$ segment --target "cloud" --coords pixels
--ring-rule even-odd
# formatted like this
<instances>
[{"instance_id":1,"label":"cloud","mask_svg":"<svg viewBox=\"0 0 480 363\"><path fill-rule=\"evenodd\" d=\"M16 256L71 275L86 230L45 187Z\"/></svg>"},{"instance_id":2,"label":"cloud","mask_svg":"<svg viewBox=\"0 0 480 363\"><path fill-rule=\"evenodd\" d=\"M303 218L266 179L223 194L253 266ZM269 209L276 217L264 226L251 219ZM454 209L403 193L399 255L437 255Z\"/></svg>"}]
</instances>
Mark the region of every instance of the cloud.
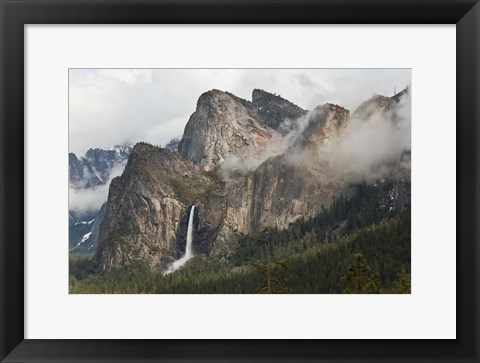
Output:
<instances>
[{"instance_id":1,"label":"cloud","mask_svg":"<svg viewBox=\"0 0 480 363\"><path fill-rule=\"evenodd\" d=\"M130 86L143 83L148 83L152 81L152 70L146 69L135 69L131 70L113 69L101 69L97 72L100 77L104 77L114 79L121 81Z\"/></svg>"},{"instance_id":2,"label":"cloud","mask_svg":"<svg viewBox=\"0 0 480 363\"><path fill-rule=\"evenodd\" d=\"M328 102L336 103L351 110L358 105L357 101L369 98L373 93L392 94L394 86L400 89L410 83L411 71L407 69L71 69L69 73L69 150L81 156L91 147L107 148L114 145L146 141L156 144L165 145L172 137L181 135L189 117L195 110L198 97L204 92L213 88L229 91L245 99L250 99L253 88L260 88L276 93L306 109L312 109L316 106Z\"/></svg>"},{"instance_id":3,"label":"cloud","mask_svg":"<svg viewBox=\"0 0 480 363\"><path fill-rule=\"evenodd\" d=\"M109 172L109 178L105 184L90 188L86 188L69 186L69 212L79 218L90 213L98 211L107 200L110 183L113 178L121 175L126 165L126 161L114 165Z\"/></svg>"}]
</instances>

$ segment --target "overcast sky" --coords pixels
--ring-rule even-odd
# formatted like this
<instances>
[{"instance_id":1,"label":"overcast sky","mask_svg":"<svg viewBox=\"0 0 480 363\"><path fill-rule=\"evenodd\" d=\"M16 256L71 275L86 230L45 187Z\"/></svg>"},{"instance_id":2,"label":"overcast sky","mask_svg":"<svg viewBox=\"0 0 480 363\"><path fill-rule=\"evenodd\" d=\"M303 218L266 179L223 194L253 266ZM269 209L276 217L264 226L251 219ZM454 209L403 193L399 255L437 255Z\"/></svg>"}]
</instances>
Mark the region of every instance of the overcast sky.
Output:
<instances>
[{"instance_id":1,"label":"overcast sky","mask_svg":"<svg viewBox=\"0 0 480 363\"><path fill-rule=\"evenodd\" d=\"M250 101L253 88L259 88L278 94L305 109L311 109L317 105L329 102L338 104L352 111L362 102L375 94L393 95L394 89L399 91L411 83L411 69L152 69L70 69L69 74L69 148L79 156L84 154L89 148L105 148L116 145L145 141L163 146L174 137L181 136L186 123L195 109L198 98L202 93L214 88L230 92Z\"/></svg>"}]
</instances>

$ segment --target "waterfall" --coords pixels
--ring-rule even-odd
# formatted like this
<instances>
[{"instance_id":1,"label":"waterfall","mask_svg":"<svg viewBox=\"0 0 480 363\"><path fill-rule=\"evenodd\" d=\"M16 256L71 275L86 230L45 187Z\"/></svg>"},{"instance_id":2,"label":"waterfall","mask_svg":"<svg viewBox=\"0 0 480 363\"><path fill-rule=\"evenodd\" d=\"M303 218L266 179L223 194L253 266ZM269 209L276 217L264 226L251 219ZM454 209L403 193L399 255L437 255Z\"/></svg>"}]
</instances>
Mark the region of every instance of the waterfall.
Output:
<instances>
[{"instance_id":1,"label":"waterfall","mask_svg":"<svg viewBox=\"0 0 480 363\"><path fill-rule=\"evenodd\" d=\"M186 243L186 248L184 256L177 260L173 262L171 266L167 270L165 274L171 273L177 270L183 266L187 261L193 257L192 247L193 241L193 225L195 205L193 205L190 211L189 219L188 223Z\"/></svg>"},{"instance_id":2,"label":"waterfall","mask_svg":"<svg viewBox=\"0 0 480 363\"><path fill-rule=\"evenodd\" d=\"M192 247L193 239L193 225L194 215L195 205L193 205L190 212L188 225L187 234L186 249L184 257L187 260L193 257Z\"/></svg>"}]
</instances>

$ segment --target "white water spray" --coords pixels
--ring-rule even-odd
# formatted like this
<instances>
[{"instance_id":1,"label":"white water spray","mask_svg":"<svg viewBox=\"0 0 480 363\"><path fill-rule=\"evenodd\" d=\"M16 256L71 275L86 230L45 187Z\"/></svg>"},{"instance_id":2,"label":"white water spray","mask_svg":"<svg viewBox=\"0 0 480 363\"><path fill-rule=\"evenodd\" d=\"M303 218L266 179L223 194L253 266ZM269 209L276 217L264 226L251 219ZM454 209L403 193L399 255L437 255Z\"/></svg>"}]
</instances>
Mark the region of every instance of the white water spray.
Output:
<instances>
[{"instance_id":1,"label":"white water spray","mask_svg":"<svg viewBox=\"0 0 480 363\"><path fill-rule=\"evenodd\" d=\"M166 272L166 274L172 273L182 267L187 261L193 257L192 247L193 239L193 224L195 205L193 205L190 212L187 233L186 248L184 256L177 260L173 262Z\"/></svg>"}]
</instances>

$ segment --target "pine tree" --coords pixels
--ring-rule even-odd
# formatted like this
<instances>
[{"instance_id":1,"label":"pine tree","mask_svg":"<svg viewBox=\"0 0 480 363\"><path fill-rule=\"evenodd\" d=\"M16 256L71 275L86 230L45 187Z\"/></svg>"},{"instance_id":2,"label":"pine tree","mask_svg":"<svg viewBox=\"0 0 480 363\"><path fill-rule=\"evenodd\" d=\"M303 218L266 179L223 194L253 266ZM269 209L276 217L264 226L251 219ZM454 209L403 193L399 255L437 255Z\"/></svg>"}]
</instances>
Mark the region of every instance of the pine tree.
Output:
<instances>
[{"instance_id":1,"label":"pine tree","mask_svg":"<svg viewBox=\"0 0 480 363\"><path fill-rule=\"evenodd\" d=\"M390 293L395 294L410 294L411 292L411 275L406 272L405 269L402 269L398 276L397 280L395 281L394 282L391 290Z\"/></svg>"},{"instance_id":2,"label":"pine tree","mask_svg":"<svg viewBox=\"0 0 480 363\"><path fill-rule=\"evenodd\" d=\"M370 270L371 269L361 252L354 255L354 259L346 275L341 279L345 287L343 292L349 294L364 294L379 293L378 282L378 275Z\"/></svg>"},{"instance_id":3,"label":"pine tree","mask_svg":"<svg viewBox=\"0 0 480 363\"><path fill-rule=\"evenodd\" d=\"M264 286L256 291L258 293L265 293L269 294L274 293L288 293L289 289L284 286L284 278L277 272L271 270L276 267L278 271L278 268L288 269L288 265L285 261L272 263L270 250L271 246L271 240L273 236L277 231L275 228L266 226L262 230L261 236L255 239L264 246L265 254L265 260L264 264L258 263L253 264L254 268L264 276Z\"/></svg>"}]
</instances>

